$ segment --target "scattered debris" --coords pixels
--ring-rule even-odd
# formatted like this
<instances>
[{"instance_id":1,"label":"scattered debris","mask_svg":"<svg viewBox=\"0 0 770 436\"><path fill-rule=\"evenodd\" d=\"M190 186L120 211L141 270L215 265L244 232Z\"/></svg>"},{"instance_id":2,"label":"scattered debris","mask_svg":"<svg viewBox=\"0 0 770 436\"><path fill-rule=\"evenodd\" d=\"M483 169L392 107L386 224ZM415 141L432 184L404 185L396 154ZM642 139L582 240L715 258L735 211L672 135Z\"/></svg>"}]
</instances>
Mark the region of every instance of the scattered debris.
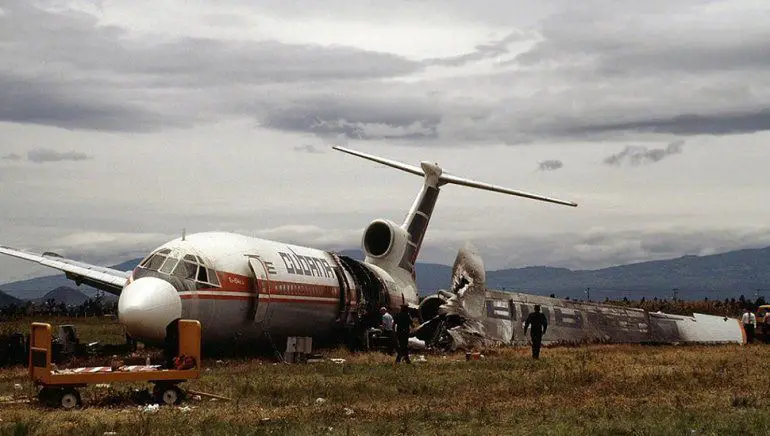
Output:
<instances>
[{"instance_id":1,"label":"scattered debris","mask_svg":"<svg viewBox=\"0 0 770 436\"><path fill-rule=\"evenodd\" d=\"M20 384L16 383L15 385L14 383L14 389L18 391L23 390L23 386Z\"/></svg>"},{"instance_id":2,"label":"scattered debris","mask_svg":"<svg viewBox=\"0 0 770 436\"><path fill-rule=\"evenodd\" d=\"M117 432L112 431L108 431L103 433L104 436L110 436L117 435Z\"/></svg>"},{"instance_id":3,"label":"scattered debris","mask_svg":"<svg viewBox=\"0 0 770 436\"><path fill-rule=\"evenodd\" d=\"M160 406L157 404L150 404L143 407L140 407L140 410L147 413L153 413L158 411Z\"/></svg>"},{"instance_id":4,"label":"scattered debris","mask_svg":"<svg viewBox=\"0 0 770 436\"><path fill-rule=\"evenodd\" d=\"M409 349L414 350L425 350L427 346L426 347L426 342L415 337L409 337L408 340L408 345Z\"/></svg>"},{"instance_id":5,"label":"scattered debris","mask_svg":"<svg viewBox=\"0 0 770 436\"><path fill-rule=\"evenodd\" d=\"M427 362L425 355L418 355L411 360L414 362Z\"/></svg>"},{"instance_id":6,"label":"scattered debris","mask_svg":"<svg viewBox=\"0 0 770 436\"><path fill-rule=\"evenodd\" d=\"M355 412L354 411L353 409L346 407L345 406L344 411L345 416L353 416Z\"/></svg>"},{"instance_id":7,"label":"scattered debris","mask_svg":"<svg viewBox=\"0 0 770 436\"><path fill-rule=\"evenodd\" d=\"M347 361L343 358L331 358L328 360L334 363L341 364L343 364Z\"/></svg>"},{"instance_id":8,"label":"scattered debris","mask_svg":"<svg viewBox=\"0 0 770 436\"><path fill-rule=\"evenodd\" d=\"M212 399L213 400L218 400L216 399L227 401L232 401L232 399L231 398L215 394L198 391L192 390L187 390L187 393L190 394L195 395L199 401L201 398L199 397L208 397Z\"/></svg>"},{"instance_id":9,"label":"scattered debris","mask_svg":"<svg viewBox=\"0 0 770 436\"><path fill-rule=\"evenodd\" d=\"M192 410L192 408L188 406L181 406L183 407L178 407L178 410L182 412L188 412Z\"/></svg>"},{"instance_id":10,"label":"scattered debris","mask_svg":"<svg viewBox=\"0 0 770 436\"><path fill-rule=\"evenodd\" d=\"M315 402L317 405L324 404L327 400L324 398L323 398L320 397L316 399Z\"/></svg>"},{"instance_id":11,"label":"scattered debris","mask_svg":"<svg viewBox=\"0 0 770 436\"><path fill-rule=\"evenodd\" d=\"M540 305L549 322L547 343L671 343L745 343L739 319L695 313L689 316L649 312L639 309L612 306L591 302L573 301L516 292L497 291L486 288L483 261L474 247L467 243L458 253L453 267L451 287L424 298L419 305L420 317L424 322L415 330L414 338L425 342L427 349L436 351L473 350L485 350L502 345L525 345L524 322L535 306ZM423 345L416 341L410 341L410 348L421 349Z\"/></svg>"},{"instance_id":12,"label":"scattered debris","mask_svg":"<svg viewBox=\"0 0 770 436\"><path fill-rule=\"evenodd\" d=\"M105 389L110 387L110 384L102 383L100 383L93 386L96 388L98 388Z\"/></svg>"}]
</instances>

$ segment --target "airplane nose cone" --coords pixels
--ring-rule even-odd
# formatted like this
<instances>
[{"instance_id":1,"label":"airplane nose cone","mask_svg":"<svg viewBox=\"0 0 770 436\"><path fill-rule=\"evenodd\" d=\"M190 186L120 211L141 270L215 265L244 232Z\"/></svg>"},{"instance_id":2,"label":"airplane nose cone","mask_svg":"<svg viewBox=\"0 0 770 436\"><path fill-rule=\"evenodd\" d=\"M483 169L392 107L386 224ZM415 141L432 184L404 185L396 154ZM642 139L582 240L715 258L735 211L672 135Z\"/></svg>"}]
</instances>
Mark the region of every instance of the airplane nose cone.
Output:
<instances>
[{"instance_id":1,"label":"airplane nose cone","mask_svg":"<svg viewBox=\"0 0 770 436\"><path fill-rule=\"evenodd\" d=\"M169 283L161 279L153 277L143 277L132 282L123 289L119 298L118 307L119 321L125 325L128 332L132 337L141 340L161 341L165 338L167 325L172 321L181 317L182 306L180 298L175 288Z\"/></svg>"}]
</instances>

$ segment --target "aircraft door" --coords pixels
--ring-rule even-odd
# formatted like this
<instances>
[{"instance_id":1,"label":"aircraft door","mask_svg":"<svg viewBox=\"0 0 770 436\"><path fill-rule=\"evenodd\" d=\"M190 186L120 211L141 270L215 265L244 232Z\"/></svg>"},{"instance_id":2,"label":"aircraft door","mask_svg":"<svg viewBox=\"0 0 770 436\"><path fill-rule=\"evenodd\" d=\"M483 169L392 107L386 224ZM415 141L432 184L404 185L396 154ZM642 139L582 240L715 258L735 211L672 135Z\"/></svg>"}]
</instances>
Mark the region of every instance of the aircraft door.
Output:
<instances>
[{"instance_id":1,"label":"aircraft door","mask_svg":"<svg viewBox=\"0 0 770 436\"><path fill-rule=\"evenodd\" d=\"M254 290L256 294L252 296L250 307L249 317L253 319L254 323L263 323L267 321L269 317L269 305L270 293L269 278L266 266L262 260L256 257L249 257L249 264L255 275L255 279Z\"/></svg>"}]
</instances>

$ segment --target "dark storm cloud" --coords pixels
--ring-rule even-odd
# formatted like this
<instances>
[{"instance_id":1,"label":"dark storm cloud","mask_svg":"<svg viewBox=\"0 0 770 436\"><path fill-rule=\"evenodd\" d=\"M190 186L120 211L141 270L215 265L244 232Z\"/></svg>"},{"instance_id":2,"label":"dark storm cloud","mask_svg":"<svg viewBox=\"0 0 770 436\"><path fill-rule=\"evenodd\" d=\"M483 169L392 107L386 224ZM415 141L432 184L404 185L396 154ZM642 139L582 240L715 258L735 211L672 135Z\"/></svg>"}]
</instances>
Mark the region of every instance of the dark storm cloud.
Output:
<instances>
[{"instance_id":1,"label":"dark storm cloud","mask_svg":"<svg viewBox=\"0 0 770 436\"><path fill-rule=\"evenodd\" d=\"M299 146L295 146L293 147L294 151L299 152L314 154L320 154L324 153L324 152L316 148L314 145L310 144L304 144L306 145Z\"/></svg>"},{"instance_id":2,"label":"dark storm cloud","mask_svg":"<svg viewBox=\"0 0 770 436\"><path fill-rule=\"evenodd\" d=\"M544 111L541 118L528 133L535 136L581 137L628 132L672 133L681 135L750 133L770 129L770 29L764 24L770 17L766 8L735 5L718 14L703 3L681 1L646 5L630 2L591 1L589 5L568 4L562 11L544 19L539 42L507 63L518 68L521 76L530 73L558 86L559 91L543 92L534 103ZM523 127L533 127L525 113Z\"/></svg>"},{"instance_id":3,"label":"dark storm cloud","mask_svg":"<svg viewBox=\"0 0 770 436\"><path fill-rule=\"evenodd\" d=\"M328 95L296 102L287 109L270 111L261 119L264 126L281 130L314 133L323 137L336 137L340 135L353 139L435 138L437 134L435 129L442 115L437 110L415 99L394 97L384 98L363 92L355 97Z\"/></svg>"},{"instance_id":4,"label":"dark storm cloud","mask_svg":"<svg viewBox=\"0 0 770 436\"><path fill-rule=\"evenodd\" d=\"M563 162L560 160L547 160L539 163L538 168L541 171L552 171L560 169L563 167Z\"/></svg>"},{"instance_id":5,"label":"dark storm cloud","mask_svg":"<svg viewBox=\"0 0 770 436\"><path fill-rule=\"evenodd\" d=\"M11 76L0 71L0 99L3 103L0 107L0 120L13 122L50 125L70 129L77 129L142 132L159 130L163 127L186 125L174 116L166 116L131 102L122 100L120 91L108 88L103 84L85 82L77 80L59 80L37 77L24 78Z\"/></svg>"},{"instance_id":6,"label":"dark storm cloud","mask_svg":"<svg viewBox=\"0 0 770 436\"><path fill-rule=\"evenodd\" d=\"M502 39L484 44L478 44L473 52L467 53L461 55L449 57L428 59L424 61L425 65L438 66L460 66L468 63L486 59L496 58L509 53L508 45L514 42L525 40L524 36L519 31L510 33Z\"/></svg>"},{"instance_id":7,"label":"dark storm cloud","mask_svg":"<svg viewBox=\"0 0 770 436\"><path fill-rule=\"evenodd\" d=\"M510 26L503 25L513 6L500 0L472 6L453 5L464 14L496 23L494 29L511 29L500 39L477 45L472 52L447 57L412 60L401 56L341 46L328 46L234 39L140 37L119 27L101 25L95 16L69 9L43 10L24 0L5 0L0 20L0 57L13 61L0 71L0 121L43 124L75 129L141 132L187 127L234 117L250 117L261 126L282 131L309 133L325 138L430 140L439 138L453 143L482 142L517 144L549 140L599 139L631 133L730 134L769 130L770 124L770 33L767 13L731 5L723 15L705 11L702 3L681 0L649 3L591 0L588 5L557 1L549 9L556 10L529 33L512 20ZM478 61L511 59L527 43L532 47L492 72L468 72L465 68ZM326 5L313 7L313 14L328 18ZM432 78L432 66L439 66L442 73ZM414 12L405 6L404 18ZM281 2L268 7L282 9Z\"/></svg>"},{"instance_id":8,"label":"dark storm cloud","mask_svg":"<svg viewBox=\"0 0 770 436\"><path fill-rule=\"evenodd\" d=\"M75 151L61 152L54 150L42 148L37 148L27 152L26 155L26 160L34 163L43 163L67 161L81 161L91 159L88 155L84 153ZM15 161L20 161L25 159L20 154L12 153L1 157L2 160Z\"/></svg>"},{"instance_id":9,"label":"dark storm cloud","mask_svg":"<svg viewBox=\"0 0 770 436\"><path fill-rule=\"evenodd\" d=\"M112 26L100 26L94 16L74 10L51 12L36 8L30 1L7 1L0 16L0 57L13 60L12 67L0 71L0 120L51 125L68 128L123 131L150 131L165 127L185 126L237 109L222 98L234 94L248 94L250 99L279 100L270 90L249 88L272 84L299 82L313 83L317 88L323 82L349 81L398 76L420 70L422 64L393 55L337 46L325 47L274 42L224 41L199 38L182 38L171 40L134 38L123 29Z\"/></svg>"},{"instance_id":10,"label":"dark storm cloud","mask_svg":"<svg viewBox=\"0 0 770 436\"><path fill-rule=\"evenodd\" d=\"M680 140L671 143L665 148L651 149L644 147L627 146L620 152L612 155L604 159L604 163L610 165L619 166L626 164L633 166L637 166L641 164L654 163L659 161L669 156L681 153L685 141Z\"/></svg>"},{"instance_id":11,"label":"dark storm cloud","mask_svg":"<svg viewBox=\"0 0 770 436\"><path fill-rule=\"evenodd\" d=\"M632 2L616 1L612 2L594 1L591 6L583 3L566 4L564 8L544 20L541 31L542 39L526 52L517 56L514 62L529 66L547 63L566 65L584 64L600 75L640 75L670 71L688 72L701 74L712 71L732 71L770 66L770 28L763 24L770 16L768 11L748 5L725 9L723 14L716 14L703 3L689 1L671 2L648 6Z\"/></svg>"},{"instance_id":12,"label":"dark storm cloud","mask_svg":"<svg viewBox=\"0 0 770 436\"><path fill-rule=\"evenodd\" d=\"M77 161L88 160L89 156L84 153L74 151L64 152L59 152L54 150L38 148L32 150L27 153L27 159L32 162L37 163L68 161Z\"/></svg>"},{"instance_id":13,"label":"dark storm cloud","mask_svg":"<svg viewBox=\"0 0 770 436\"><path fill-rule=\"evenodd\" d=\"M770 130L770 109L763 109L755 111L740 113L722 113L705 115L687 114L679 115L667 118L639 119L634 121L610 124L600 124L576 128L572 131L583 133L594 133L618 131L634 131L664 133L668 133L680 135L697 135L702 134L721 135L747 133Z\"/></svg>"}]
</instances>

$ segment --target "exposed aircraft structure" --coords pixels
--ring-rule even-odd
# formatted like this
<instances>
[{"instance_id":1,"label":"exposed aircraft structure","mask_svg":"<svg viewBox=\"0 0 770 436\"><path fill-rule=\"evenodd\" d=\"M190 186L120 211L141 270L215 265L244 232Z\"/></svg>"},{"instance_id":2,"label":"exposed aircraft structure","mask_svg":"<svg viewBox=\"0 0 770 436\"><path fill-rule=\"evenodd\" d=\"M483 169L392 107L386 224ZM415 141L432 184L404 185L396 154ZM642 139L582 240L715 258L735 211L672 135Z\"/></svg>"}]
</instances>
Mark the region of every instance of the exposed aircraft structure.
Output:
<instances>
[{"instance_id":1,"label":"exposed aircraft structure","mask_svg":"<svg viewBox=\"0 0 770 436\"><path fill-rule=\"evenodd\" d=\"M202 233L187 235L164 244L151 252L133 271L124 272L65 259L53 253L35 254L0 246L0 253L32 261L64 271L69 279L119 295L119 319L135 339L157 343L164 339L167 325L180 318L199 320L202 325L204 346L221 341L244 341L248 344L263 338L270 340L290 336L309 336L320 339L333 338L365 331L367 327L379 325L378 307L386 306L396 311L403 303L417 311L418 303L414 266L441 187L448 183L575 207L575 203L509 189L447 174L437 164L422 162L419 167L335 146L337 150L423 177L423 184L401 226L387 219L376 219L367 226L362 237L362 247L366 257L363 263L331 252L229 233ZM459 292L464 303L456 306L457 316L476 321L483 310L484 301L474 283L469 282L468 292ZM450 335L457 334L456 341L469 337L468 333L451 330ZM481 325L469 320L467 326L476 325L480 335ZM474 279L470 272L462 276L469 280Z\"/></svg>"},{"instance_id":2,"label":"exposed aircraft structure","mask_svg":"<svg viewBox=\"0 0 770 436\"><path fill-rule=\"evenodd\" d=\"M535 305L539 305L549 321L549 327L543 339L544 344L591 342L620 343L745 343L746 337L739 320L726 317L701 314L686 316L647 312L641 309L625 308L588 302L578 302L526 294L487 290L484 285L484 268L480 257L473 247L467 246L459 251L454 265L451 291L441 291L436 295L425 298L420 305L421 318L425 321L417 331L416 337L430 347L442 349L475 349L497 345L526 344L522 324Z\"/></svg>"}]
</instances>

